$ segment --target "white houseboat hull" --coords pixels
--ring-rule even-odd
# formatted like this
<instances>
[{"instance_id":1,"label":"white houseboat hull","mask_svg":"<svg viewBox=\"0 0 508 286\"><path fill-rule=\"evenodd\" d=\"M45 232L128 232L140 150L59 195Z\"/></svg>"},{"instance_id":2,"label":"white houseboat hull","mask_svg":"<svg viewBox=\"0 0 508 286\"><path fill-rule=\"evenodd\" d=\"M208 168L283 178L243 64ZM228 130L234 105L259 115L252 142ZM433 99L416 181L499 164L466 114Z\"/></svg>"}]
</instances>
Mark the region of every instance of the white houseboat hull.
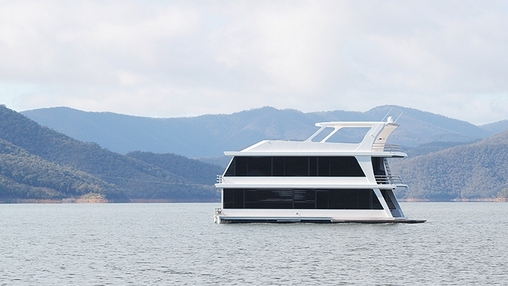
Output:
<instances>
[{"instance_id":1,"label":"white houseboat hull","mask_svg":"<svg viewBox=\"0 0 508 286\"><path fill-rule=\"evenodd\" d=\"M388 216L384 210L341 210L337 211L323 210L314 210L310 211L305 209L279 210L263 209L244 211L227 211L226 215L221 208L214 214L214 222L219 224L222 223L291 223L295 222L318 223L403 223L422 223L426 220L414 220L403 217L394 217Z\"/></svg>"}]
</instances>

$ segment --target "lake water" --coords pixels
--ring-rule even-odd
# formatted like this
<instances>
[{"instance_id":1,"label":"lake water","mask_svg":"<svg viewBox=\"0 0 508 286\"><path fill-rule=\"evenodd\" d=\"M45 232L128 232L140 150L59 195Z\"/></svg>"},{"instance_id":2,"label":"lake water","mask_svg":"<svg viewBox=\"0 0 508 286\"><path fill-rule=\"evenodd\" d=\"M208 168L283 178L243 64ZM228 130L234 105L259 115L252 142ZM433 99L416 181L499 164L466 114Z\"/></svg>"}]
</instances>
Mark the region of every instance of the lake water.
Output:
<instances>
[{"instance_id":1,"label":"lake water","mask_svg":"<svg viewBox=\"0 0 508 286\"><path fill-rule=\"evenodd\" d=\"M36 204L0 205L0 285L242 285L246 284L263 285L423 285L508 285L508 203L401 203L407 217L415 219L428 219L424 224L213 224L213 209L219 204Z\"/></svg>"}]
</instances>

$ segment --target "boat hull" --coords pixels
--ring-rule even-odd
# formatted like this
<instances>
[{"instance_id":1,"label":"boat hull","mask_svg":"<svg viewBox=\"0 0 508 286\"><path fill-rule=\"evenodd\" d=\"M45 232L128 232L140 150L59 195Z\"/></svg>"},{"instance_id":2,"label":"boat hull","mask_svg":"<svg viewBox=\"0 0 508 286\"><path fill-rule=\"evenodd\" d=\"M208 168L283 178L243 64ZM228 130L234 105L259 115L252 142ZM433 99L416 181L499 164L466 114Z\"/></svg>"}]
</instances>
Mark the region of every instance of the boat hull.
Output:
<instances>
[{"instance_id":1,"label":"boat hull","mask_svg":"<svg viewBox=\"0 0 508 286\"><path fill-rule=\"evenodd\" d=\"M328 217L318 217L298 218L286 217L288 218L280 217L238 217L218 216L215 218L215 222L220 224L225 223L351 223L374 224L384 224L407 223L411 224L416 223L423 223L427 220L402 219L336 219Z\"/></svg>"},{"instance_id":2,"label":"boat hull","mask_svg":"<svg viewBox=\"0 0 508 286\"><path fill-rule=\"evenodd\" d=\"M408 219L402 216L396 217L391 215L391 213L384 210L293 210L253 209L245 209L241 210L216 208L214 216L215 223L294 223L298 222L307 223L366 223L370 224L379 223L422 223L426 220L420 220Z\"/></svg>"}]
</instances>

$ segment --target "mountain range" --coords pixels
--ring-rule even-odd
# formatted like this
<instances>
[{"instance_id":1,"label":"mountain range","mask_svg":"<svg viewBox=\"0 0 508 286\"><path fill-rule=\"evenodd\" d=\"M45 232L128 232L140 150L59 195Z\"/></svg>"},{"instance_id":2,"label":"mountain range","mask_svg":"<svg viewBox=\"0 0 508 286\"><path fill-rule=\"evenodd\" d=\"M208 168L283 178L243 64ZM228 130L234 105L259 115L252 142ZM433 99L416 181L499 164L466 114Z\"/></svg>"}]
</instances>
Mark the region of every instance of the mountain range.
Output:
<instances>
[{"instance_id":1,"label":"mountain range","mask_svg":"<svg viewBox=\"0 0 508 286\"><path fill-rule=\"evenodd\" d=\"M411 188L396 195L402 199L447 200L508 198L508 147L508 120L480 126L419 110L397 106L380 106L365 112L337 111L305 113L294 110L283 110L267 107L229 114L179 118L146 118L110 113L86 112L64 107L32 110L18 113L0 105L0 200L5 202L32 199L67 199L119 201L216 201L220 198L213 185L216 174L222 173L223 167L202 162L209 157L218 157L222 166L228 162L221 153L226 150L239 150L264 139L305 139L317 129L313 123L324 121L379 121L390 115L401 125L390 138L390 142L404 146L410 157L391 161L392 172L400 175ZM200 158L200 161L188 157Z\"/></svg>"},{"instance_id":2,"label":"mountain range","mask_svg":"<svg viewBox=\"0 0 508 286\"><path fill-rule=\"evenodd\" d=\"M480 199L508 198L508 130L474 143L455 146L402 160L394 160L390 165L393 172L401 176L410 187L405 192L396 194L399 198L408 199L417 198L421 200L447 201L452 200L473 200Z\"/></svg>"},{"instance_id":3,"label":"mountain range","mask_svg":"<svg viewBox=\"0 0 508 286\"><path fill-rule=\"evenodd\" d=\"M222 156L224 151L240 150L264 139L302 140L307 138L317 130L314 123L326 121L379 121L391 114L401 125L389 139L407 148L413 148L427 143L438 142L471 142L488 137L508 127L502 122L485 126L476 126L470 123L419 110L397 106L380 106L366 112L338 111L304 113L299 111L290 109L280 110L270 107L266 107L230 114L210 115L176 118L156 118L138 117L105 112L86 112L64 107L47 108L25 111L21 113L42 125L63 133L76 139L89 142L94 142L107 149L123 154L133 151L145 151L157 153L173 153L193 158Z\"/></svg>"},{"instance_id":4,"label":"mountain range","mask_svg":"<svg viewBox=\"0 0 508 286\"><path fill-rule=\"evenodd\" d=\"M173 154L155 154L148 152L134 152L124 155L103 148L96 143L83 142L41 125L4 106L0 106L0 201L9 202L32 200L63 200L68 199L109 201L114 202L147 201L216 201L220 198L213 185L216 175L223 170L219 167ZM199 172L182 172L182 170L191 170Z\"/></svg>"}]
</instances>

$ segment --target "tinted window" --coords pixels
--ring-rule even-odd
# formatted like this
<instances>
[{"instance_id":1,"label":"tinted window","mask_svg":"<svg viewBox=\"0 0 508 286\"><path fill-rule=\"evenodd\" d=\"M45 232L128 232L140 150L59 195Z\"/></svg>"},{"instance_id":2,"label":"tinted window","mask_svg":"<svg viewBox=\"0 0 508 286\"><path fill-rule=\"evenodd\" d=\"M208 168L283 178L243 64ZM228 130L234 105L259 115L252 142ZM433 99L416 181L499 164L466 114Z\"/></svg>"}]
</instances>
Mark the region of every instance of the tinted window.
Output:
<instances>
[{"instance_id":1,"label":"tinted window","mask_svg":"<svg viewBox=\"0 0 508 286\"><path fill-rule=\"evenodd\" d=\"M285 157L285 176L308 176L309 174L309 157Z\"/></svg>"},{"instance_id":2,"label":"tinted window","mask_svg":"<svg viewBox=\"0 0 508 286\"><path fill-rule=\"evenodd\" d=\"M285 157L272 157L273 167L273 171L272 175L275 176L284 176L285 172Z\"/></svg>"},{"instance_id":3,"label":"tinted window","mask_svg":"<svg viewBox=\"0 0 508 286\"><path fill-rule=\"evenodd\" d=\"M365 175L356 158L352 156L330 157L314 157L304 156L280 157L236 157L234 158L225 174L227 176L325 176L348 177L364 177Z\"/></svg>"},{"instance_id":4,"label":"tinted window","mask_svg":"<svg viewBox=\"0 0 508 286\"><path fill-rule=\"evenodd\" d=\"M330 176L349 176L353 177L360 176L365 176L355 157L329 157L329 164Z\"/></svg>"},{"instance_id":5,"label":"tinted window","mask_svg":"<svg viewBox=\"0 0 508 286\"><path fill-rule=\"evenodd\" d=\"M369 189L286 189L224 189L223 200L224 202L223 207L240 209L244 208L257 209L383 209L373 190Z\"/></svg>"},{"instance_id":6,"label":"tinted window","mask_svg":"<svg viewBox=\"0 0 508 286\"><path fill-rule=\"evenodd\" d=\"M271 161L271 157L247 157L247 175L250 176L271 176L272 171L271 168L272 163Z\"/></svg>"}]
</instances>

